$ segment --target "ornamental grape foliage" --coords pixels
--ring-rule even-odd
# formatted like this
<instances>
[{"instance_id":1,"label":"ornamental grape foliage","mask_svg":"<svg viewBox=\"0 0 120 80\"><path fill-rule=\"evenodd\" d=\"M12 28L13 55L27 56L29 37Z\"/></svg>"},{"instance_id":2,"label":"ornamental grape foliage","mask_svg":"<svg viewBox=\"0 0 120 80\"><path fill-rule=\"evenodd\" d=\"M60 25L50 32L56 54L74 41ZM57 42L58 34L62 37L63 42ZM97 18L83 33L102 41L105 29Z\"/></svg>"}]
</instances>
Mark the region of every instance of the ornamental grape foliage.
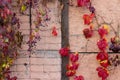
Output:
<instances>
[{"instance_id":1,"label":"ornamental grape foliage","mask_svg":"<svg viewBox=\"0 0 120 80\"><path fill-rule=\"evenodd\" d=\"M16 76L12 77L10 76L11 70L10 72L10 68L13 64L18 55L18 51L21 47L23 40L23 36L21 32L19 31L20 25L19 20L16 15L17 14L11 11L12 5L11 7L12 0L0 0L0 80L17 80L17 77Z\"/></svg>"}]
</instances>

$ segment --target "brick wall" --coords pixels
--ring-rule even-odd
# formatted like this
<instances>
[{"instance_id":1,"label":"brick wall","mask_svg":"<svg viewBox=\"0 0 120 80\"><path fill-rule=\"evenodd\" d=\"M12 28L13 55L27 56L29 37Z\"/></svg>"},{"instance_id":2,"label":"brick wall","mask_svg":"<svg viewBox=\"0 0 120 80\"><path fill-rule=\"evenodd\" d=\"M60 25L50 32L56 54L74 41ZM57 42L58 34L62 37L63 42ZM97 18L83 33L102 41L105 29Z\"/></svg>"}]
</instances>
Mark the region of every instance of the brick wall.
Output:
<instances>
[{"instance_id":1,"label":"brick wall","mask_svg":"<svg viewBox=\"0 0 120 80\"><path fill-rule=\"evenodd\" d=\"M49 8L51 9L51 13L50 13L52 20L49 25L48 27L41 27L40 36L41 34L41 40L37 43L37 47L35 49L34 55L33 53L30 58L27 51L28 47L25 43L22 48L23 48L20 52L20 56L15 63L11 69L13 71L12 74L18 76L18 80L60 80L61 78L61 59L59 53L58 55L58 51L61 47L61 35L60 26L61 28L59 21L60 20L58 16L59 12L57 8L58 3L49 3ZM96 60L96 54L91 53L91 54L84 54L81 52L97 52L98 50L96 43L99 38L96 31L92 39L90 39L88 43L87 50L86 49L86 44L87 40L84 37L82 33L82 30L88 26L84 26L82 17L84 13L88 13L88 11L86 9L82 8L78 8L75 6L72 7L70 7L69 12L70 13L69 17L70 31L69 29L70 37L70 47L73 52L79 51L80 52L80 61L79 59L80 66L77 72L77 75L83 75L85 78L85 80L101 80L99 79L97 74L96 69L99 65L97 61ZM119 15L120 9L119 10L120 5L120 1L118 0L92 0L93 4L95 7L98 15L102 16L104 17L105 21L110 22L113 20L113 24L112 24L115 28L116 29L118 22L120 18L120 13ZM29 16L19 15L21 22L21 31L23 32L24 36L24 43L28 41L29 27L29 23L28 25L29 20ZM110 78L109 76L108 80L118 80L120 79L119 74L120 74L119 69L120 68L118 65L118 67L110 72ZM57 37L53 37L51 34L51 31L53 26L56 26L58 31L58 35ZM114 35L112 30L110 27L110 32L108 36L108 38L109 38ZM98 16L98 19L100 23L102 22L101 18ZM34 14L32 20L34 21L35 19ZM76 5L76 0L73 0L75 5ZM34 13L34 8L32 11L33 15ZM32 26L34 29L34 24ZM72 77L71 80L73 80Z\"/></svg>"},{"instance_id":2,"label":"brick wall","mask_svg":"<svg viewBox=\"0 0 120 80\"><path fill-rule=\"evenodd\" d=\"M78 69L76 73L76 75L79 75L77 76L82 75L83 75L85 80L91 80L89 79L94 80L101 80L100 76L99 78L98 75L98 74L96 70L97 67L100 66L97 60L96 59L96 53L89 53L91 54L86 53L82 54L84 53L80 53L80 54L79 58L80 56L78 63L79 61L79 65L80 64ZM120 66L115 67L111 66L113 67L109 67L109 78L108 76L107 80L120 80L120 75L119 77L120 73L120 70L119 72ZM111 56L116 55L114 54L108 54ZM70 80L74 80L72 76L70 79ZM120 54L118 54L119 55L120 57Z\"/></svg>"},{"instance_id":3,"label":"brick wall","mask_svg":"<svg viewBox=\"0 0 120 80\"><path fill-rule=\"evenodd\" d=\"M59 5L58 1L53 2L55 3L48 3L48 6L50 10L50 12L48 13L52 20L48 21L48 26L44 27L41 26L40 29L39 33L40 33L41 40L37 42L37 46L34 49L35 52L33 54L32 53L30 58L29 56L29 52L27 51L28 47L28 45L26 44L29 38L29 16L26 15L22 15L18 13L18 9L19 8L13 8L15 9L13 10L19 14L16 15L19 17L21 25L20 31L22 31L24 36L24 41L22 47L23 48L19 51L20 53L18 54L20 54L18 58L15 62L11 69L12 73L12 76L17 76L18 78L18 80L61 80L61 59L59 54L58 51L61 47L61 40L60 21L59 21L60 19L58 11L58 5ZM33 30L35 28L34 21L36 20L35 15L35 8L32 8L32 26ZM54 37L52 34L52 28L55 26L57 28L58 36ZM26 13L27 15L29 12L29 10L27 10ZM17 3L15 1L13 5ZM38 4L41 5L41 4L42 3Z\"/></svg>"},{"instance_id":4,"label":"brick wall","mask_svg":"<svg viewBox=\"0 0 120 80\"><path fill-rule=\"evenodd\" d=\"M102 80L98 76L96 69L99 65L99 64L96 59L96 55L99 50L96 44L97 42L100 38L97 31L95 31L93 37L88 40L86 39L85 38L82 31L84 30L82 29L89 27L89 26L84 25L83 16L85 14L89 14L89 12L85 7L81 8L80 7L76 7L77 4L76 3L77 0L73 0L73 2L74 6L70 6L69 13L70 11L69 17L69 21L70 27L69 31L70 35L70 47L73 52L79 51L80 53L80 60L78 61L80 65L78 70L77 71L77 75L83 75L85 79L86 80ZM92 1L92 5L95 7L98 21L99 23L103 23L101 16L104 18L105 22L110 24L112 22L113 29L114 28L117 32L117 25L120 24L120 13L119 15L120 9L117 7L120 7L120 0L90 0ZM107 80L120 80L120 76L119 78L120 73L119 68L120 70L120 66L116 67L112 67L108 68L111 70L109 72L110 74ZM108 35L107 36L108 44L110 44L110 38L115 36L111 27L110 26L110 31ZM94 24L94 28L96 29L100 26L96 26L96 24ZM115 55L115 53L111 54L109 53L110 57L111 56ZM70 78L70 80L73 80L73 78ZM107 51L109 52L108 48ZM92 53L95 52L97 53ZM120 33L119 34L120 36ZM87 52L89 53L86 53Z\"/></svg>"},{"instance_id":5,"label":"brick wall","mask_svg":"<svg viewBox=\"0 0 120 80\"><path fill-rule=\"evenodd\" d=\"M70 36L70 42L71 50L73 51L88 52L98 52L98 49L95 42L97 42L100 38L97 31L94 31L94 33L93 37L89 39L88 44L87 43L87 38L86 40L83 34L83 30L84 28L88 28L90 26L84 25L83 16L85 14L89 14L89 10L84 7L83 8L77 7L76 8L77 3L76 5L76 0L73 1L74 6L70 7L69 12L70 10L69 18L70 30L69 28ZM105 22L109 24L112 23L112 25L115 29L117 32L117 27L119 23L120 25L120 13L119 15L120 9L117 7L120 7L120 1L118 0L103 0L105 1L101 0L90 0L92 1L92 5L94 6L96 10L96 14L98 21L98 23L102 23L104 22L103 20L104 18ZM110 27L109 26L110 30L110 31L108 35L107 36L108 41L110 44L110 38L116 35L113 33L113 29ZM96 23L92 24L94 25L94 29L96 29L101 26L97 26ZM86 43L87 45L87 51L86 48ZM95 20L93 21L95 22ZM91 46L92 44L92 48Z\"/></svg>"},{"instance_id":6,"label":"brick wall","mask_svg":"<svg viewBox=\"0 0 120 80\"><path fill-rule=\"evenodd\" d=\"M27 52L25 51L21 51L21 55L20 56L16 61L12 67L12 71L13 71L12 73L14 77L16 75L18 78L18 80L60 80L61 78L61 68L60 64L61 66L61 61L60 57L58 53L58 51L45 51L37 50L34 54L33 53L29 59L29 56L23 53Z\"/></svg>"}]
</instances>

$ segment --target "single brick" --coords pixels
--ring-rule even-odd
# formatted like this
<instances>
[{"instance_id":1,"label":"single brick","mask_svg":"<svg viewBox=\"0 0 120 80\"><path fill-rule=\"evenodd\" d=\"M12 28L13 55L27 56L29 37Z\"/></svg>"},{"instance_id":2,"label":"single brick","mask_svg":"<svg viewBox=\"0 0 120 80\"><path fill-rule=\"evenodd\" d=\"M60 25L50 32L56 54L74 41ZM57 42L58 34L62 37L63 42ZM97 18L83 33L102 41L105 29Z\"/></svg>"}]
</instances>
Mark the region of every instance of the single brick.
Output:
<instances>
[{"instance_id":1,"label":"single brick","mask_svg":"<svg viewBox=\"0 0 120 80\"><path fill-rule=\"evenodd\" d=\"M24 63L23 65L18 65L17 63L16 70L16 71L21 72L25 72L30 70L30 68L29 64Z\"/></svg>"},{"instance_id":2,"label":"single brick","mask_svg":"<svg viewBox=\"0 0 120 80\"><path fill-rule=\"evenodd\" d=\"M27 58L18 58L15 62L15 64L22 64L23 65L25 63L29 64L30 60L29 57L25 57Z\"/></svg>"},{"instance_id":3,"label":"single brick","mask_svg":"<svg viewBox=\"0 0 120 80\"><path fill-rule=\"evenodd\" d=\"M60 64L61 66L61 59L59 58L31 58L30 61L31 59L31 64Z\"/></svg>"},{"instance_id":4,"label":"single brick","mask_svg":"<svg viewBox=\"0 0 120 80\"><path fill-rule=\"evenodd\" d=\"M44 71L47 72L60 72L61 70L61 65L44 65Z\"/></svg>"},{"instance_id":5,"label":"single brick","mask_svg":"<svg viewBox=\"0 0 120 80\"><path fill-rule=\"evenodd\" d=\"M30 78L30 73L32 72L26 72L22 71L24 72L12 72L11 74L11 78L13 76L17 76L17 78L21 79L25 79Z\"/></svg>"},{"instance_id":6,"label":"single brick","mask_svg":"<svg viewBox=\"0 0 120 80\"><path fill-rule=\"evenodd\" d=\"M61 72L52 72L50 73L49 74L49 75L51 79L52 80L61 80Z\"/></svg>"},{"instance_id":7,"label":"single brick","mask_svg":"<svg viewBox=\"0 0 120 80\"><path fill-rule=\"evenodd\" d=\"M43 65L31 65L30 68L32 69L29 69L33 72L43 72Z\"/></svg>"},{"instance_id":8,"label":"single brick","mask_svg":"<svg viewBox=\"0 0 120 80\"><path fill-rule=\"evenodd\" d=\"M33 78L46 79L46 80L50 78L49 74L47 73L43 73L45 72L41 73L43 72L31 72L31 76L32 80Z\"/></svg>"},{"instance_id":9,"label":"single brick","mask_svg":"<svg viewBox=\"0 0 120 80\"><path fill-rule=\"evenodd\" d=\"M60 58L62 56L59 55L59 51L54 51L50 50L52 51L45 51L45 57L48 58Z\"/></svg>"}]
</instances>

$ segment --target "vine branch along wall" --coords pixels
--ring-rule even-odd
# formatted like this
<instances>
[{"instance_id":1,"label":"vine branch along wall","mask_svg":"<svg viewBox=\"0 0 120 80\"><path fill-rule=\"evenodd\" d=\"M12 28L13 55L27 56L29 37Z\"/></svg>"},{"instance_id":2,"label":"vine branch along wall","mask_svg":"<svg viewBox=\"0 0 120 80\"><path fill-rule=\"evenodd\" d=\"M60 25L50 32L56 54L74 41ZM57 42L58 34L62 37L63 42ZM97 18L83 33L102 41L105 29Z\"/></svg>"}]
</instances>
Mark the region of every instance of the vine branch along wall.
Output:
<instances>
[{"instance_id":1,"label":"vine branch along wall","mask_svg":"<svg viewBox=\"0 0 120 80\"><path fill-rule=\"evenodd\" d=\"M16 6L13 10L15 12L17 12L17 15L20 19L21 26L20 31L22 31L24 36L24 42L22 46L22 50L20 52L19 58L17 59L11 69L12 72L11 77L13 76L17 76L18 80L61 80L61 59L59 54L58 51L61 47L61 31L60 26L61 28L58 18L58 7L57 9L58 4L59 4L57 0L54 1L56 2L48 2L47 5L50 11L49 13L49 17L52 19L48 22L48 26L42 27L44 26L40 26L40 31L39 33L41 38L40 41L37 42L36 47L34 50L35 51L32 55L31 53L31 57L29 59L29 54L27 50L28 49L28 45L26 44L29 38L30 27L29 22L29 16L26 14L29 14L29 10L25 11L25 15L19 14L19 10ZM36 20L36 6L34 9L32 6L31 10L32 20L32 26L31 26L33 30L35 29L35 25L34 23ZM53 36L52 33L52 28L55 27L56 27L58 35L57 36ZM14 0L13 6L17 4L16 0ZM41 7L40 9L45 9ZM39 4L40 6L42 5L40 4ZM42 0L38 0L40 1Z\"/></svg>"},{"instance_id":2,"label":"vine branch along wall","mask_svg":"<svg viewBox=\"0 0 120 80\"><path fill-rule=\"evenodd\" d=\"M90 80L88 79L95 80L102 80L98 77L96 69L99 65L96 59L96 53L98 52L98 48L96 45L97 40L99 40L99 38L98 34L96 30L92 38L88 40L86 40L83 34L83 29L89 26L85 26L82 17L83 19L83 14L88 13L88 12L89 11L84 8L76 7L77 3L75 2L78 0L71 0L69 1L73 1L73 6L69 6L68 3L69 0L59 0L59 2L61 1L62 8L62 12L60 15L59 13L60 9L58 9L58 3L59 5L58 0L47 0L48 1L47 5L50 10L50 13L51 21L49 22L47 27L40 27L40 34L41 40L37 42L36 46L35 51L31 56L31 58L29 58L27 50L28 49L28 45L27 44L23 44L22 46L22 50L20 52L20 56L14 64L11 69L12 73L13 76L17 76L19 80L74 80L72 76L70 79L66 76L66 64L69 62L68 57L62 58L64 57L61 58L59 54L59 49L62 47L69 47L70 45L70 49L72 52L76 52L76 51L80 52L80 57L79 61L80 65L76 73L76 75L83 75L85 79L86 80ZM107 23L111 23L112 19L113 20L112 25L115 29L117 32L117 26L120 19L120 8L119 10L120 4L120 0L91 0L92 2L92 6L93 4L96 9L97 19L98 19L98 23L102 23L103 21L101 17L102 16ZM20 18L21 26L20 31L22 31L24 35L24 43L28 42L29 36L29 16L25 15L18 14L16 15ZM115 67L117 68L111 67L110 75L107 80L120 80L120 76L119 78L120 72L120 66ZM34 22L36 21L35 13L35 9L33 8L31 9L32 13L32 27L34 31L35 26ZM111 27L110 26L110 34L107 36L108 40L108 45L111 37L115 35ZM56 37L51 34L53 26L55 26L57 30L58 34ZM59 21L59 15L61 16L61 24ZM18 9L15 8L14 11L18 13ZM29 14L29 10L24 13ZM110 54L110 56L116 55L114 54ZM93 27L97 29L97 26ZM48 2L50 1L54 1L52 2ZM47 1L46 0L42 0L45 1ZM86 45L87 42L87 47Z\"/></svg>"}]
</instances>

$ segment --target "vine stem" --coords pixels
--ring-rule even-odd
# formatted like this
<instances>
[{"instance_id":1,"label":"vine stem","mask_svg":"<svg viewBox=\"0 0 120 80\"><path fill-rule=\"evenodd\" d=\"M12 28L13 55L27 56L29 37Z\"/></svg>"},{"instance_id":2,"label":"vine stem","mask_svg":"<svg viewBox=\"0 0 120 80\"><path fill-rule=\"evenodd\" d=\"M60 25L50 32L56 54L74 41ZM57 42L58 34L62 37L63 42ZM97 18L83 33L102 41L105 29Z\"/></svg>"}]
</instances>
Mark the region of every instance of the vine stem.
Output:
<instances>
[{"instance_id":1,"label":"vine stem","mask_svg":"<svg viewBox=\"0 0 120 80\"><path fill-rule=\"evenodd\" d=\"M117 33L118 31L117 36L120 37L119 34L120 30L119 32L120 26L118 23L117 31Z\"/></svg>"},{"instance_id":2,"label":"vine stem","mask_svg":"<svg viewBox=\"0 0 120 80\"><path fill-rule=\"evenodd\" d=\"M98 26L98 29L100 25L97 18L96 14L95 13L95 17L94 17L96 22Z\"/></svg>"},{"instance_id":3,"label":"vine stem","mask_svg":"<svg viewBox=\"0 0 120 80\"><path fill-rule=\"evenodd\" d=\"M30 17L29 17L29 20L30 22L29 23L30 23L30 37L32 35L32 14L31 14L31 8L32 8L32 0L30 0L30 4L29 4L30 6L29 6L29 12L30 14L29 15ZM32 45L30 41L30 46L29 45L30 49L30 50ZM31 40L30 40L31 41Z\"/></svg>"},{"instance_id":4,"label":"vine stem","mask_svg":"<svg viewBox=\"0 0 120 80\"><path fill-rule=\"evenodd\" d=\"M112 25L112 21L113 22L112 20L110 23L105 22L104 18L101 16L99 15L98 14L99 18L100 16L103 21L103 23L99 24L98 21L97 16L95 16L95 20L96 20L98 26L100 26L104 24L105 24L109 25L112 29L115 35L117 35L117 32Z\"/></svg>"},{"instance_id":5,"label":"vine stem","mask_svg":"<svg viewBox=\"0 0 120 80\"><path fill-rule=\"evenodd\" d=\"M32 4L32 0L30 0L29 5L29 14L30 12L29 17L30 29L30 34L29 32L30 35L29 40L32 34L32 10L31 12ZM30 57L31 59L31 53L32 43L30 39L30 42L29 47L30 51L28 59L29 59L29 64L28 62L29 66L29 80L31 77L31 73L30 75L31 69L31 65L30 67L31 62Z\"/></svg>"},{"instance_id":6,"label":"vine stem","mask_svg":"<svg viewBox=\"0 0 120 80\"><path fill-rule=\"evenodd\" d=\"M89 40L88 38L85 46L86 48L85 50L87 53L87 49Z\"/></svg>"}]
</instances>

